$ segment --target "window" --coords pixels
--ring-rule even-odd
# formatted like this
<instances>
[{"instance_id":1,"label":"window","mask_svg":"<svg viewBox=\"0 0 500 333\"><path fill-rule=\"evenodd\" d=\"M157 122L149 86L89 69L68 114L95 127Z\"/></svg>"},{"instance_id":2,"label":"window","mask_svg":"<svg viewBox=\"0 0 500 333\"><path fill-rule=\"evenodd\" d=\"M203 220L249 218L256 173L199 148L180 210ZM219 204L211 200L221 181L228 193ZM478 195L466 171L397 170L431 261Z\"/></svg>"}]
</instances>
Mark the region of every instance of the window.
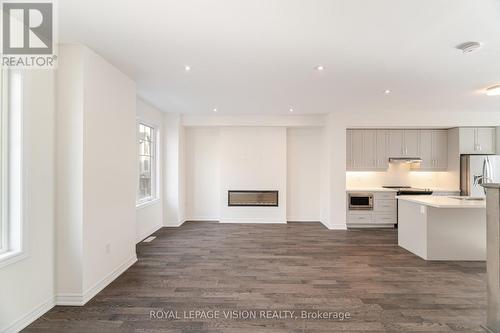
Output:
<instances>
[{"instance_id":1,"label":"window","mask_svg":"<svg viewBox=\"0 0 500 333\"><path fill-rule=\"evenodd\" d=\"M8 222L7 207L8 206L7 195L8 188L7 183L8 178L7 171L8 143L8 104L7 100L8 92L8 87L7 70L1 69L0 90L1 91L0 98L0 155L0 255L6 252L8 248L7 229Z\"/></svg>"},{"instance_id":2,"label":"window","mask_svg":"<svg viewBox=\"0 0 500 333\"><path fill-rule=\"evenodd\" d=\"M157 160L157 130L153 127L139 122L138 129L139 151L139 184L137 200L137 204L140 205L153 200L157 198L157 182L158 178L157 175L158 171Z\"/></svg>"},{"instance_id":3,"label":"window","mask_svg":"<svg viewBox=\"0 0 500 333\"><path fill-rule=\"evenodd\" d=\"M22 250L23 241L22 212L22 184L23 180L22 171L22 110L23 82L21 72L7 69L0 69L1 78L0 85L1 92L0 99L0 200L0 267L4 266L25 257Z\"/></svg>"}]
</instances>

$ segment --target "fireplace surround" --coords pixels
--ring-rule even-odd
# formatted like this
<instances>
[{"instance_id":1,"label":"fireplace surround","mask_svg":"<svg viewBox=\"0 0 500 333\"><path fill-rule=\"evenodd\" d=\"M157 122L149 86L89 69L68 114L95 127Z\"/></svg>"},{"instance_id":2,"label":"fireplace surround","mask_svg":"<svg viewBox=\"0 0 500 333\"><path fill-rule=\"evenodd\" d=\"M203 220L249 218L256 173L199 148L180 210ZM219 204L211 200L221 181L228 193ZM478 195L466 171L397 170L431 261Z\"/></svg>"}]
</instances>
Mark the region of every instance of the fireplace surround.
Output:
<instances>
[{"instance_id":1,"label":"fireplace surround","mask_svg":"<svg viewBox=\"0 0 500 333\"><path fill-rule=\"evenodd\" d=\"M279 191L263 190L228 190L228 206L233 207L279 207Z\"/></svg>"}]
</instances>

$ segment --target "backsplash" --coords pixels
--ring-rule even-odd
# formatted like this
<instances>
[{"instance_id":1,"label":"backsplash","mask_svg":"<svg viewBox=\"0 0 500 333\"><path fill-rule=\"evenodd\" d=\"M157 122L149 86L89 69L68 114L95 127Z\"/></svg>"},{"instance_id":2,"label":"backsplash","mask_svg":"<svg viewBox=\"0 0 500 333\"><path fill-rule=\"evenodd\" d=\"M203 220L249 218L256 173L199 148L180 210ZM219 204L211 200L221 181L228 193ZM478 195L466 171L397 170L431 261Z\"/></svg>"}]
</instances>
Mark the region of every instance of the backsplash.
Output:
<instances>
[{"instance_id":1,"label":"backsplash","mask_svg":"<svg viewBox=\"0 0 500 333\"><path fill-rule=\"evenodd\" d=\"M384 185L407 185L419 188L435 188L452 189L457 190L459 185L455 179L456 178L454 174L450 172L438 172L416 171L411 171L409 164L403 164L391 163L388 170L386 172L354 171L346 173L346 187L349 188L376 187L380 187Z\"/></svg>"}]
</instances>

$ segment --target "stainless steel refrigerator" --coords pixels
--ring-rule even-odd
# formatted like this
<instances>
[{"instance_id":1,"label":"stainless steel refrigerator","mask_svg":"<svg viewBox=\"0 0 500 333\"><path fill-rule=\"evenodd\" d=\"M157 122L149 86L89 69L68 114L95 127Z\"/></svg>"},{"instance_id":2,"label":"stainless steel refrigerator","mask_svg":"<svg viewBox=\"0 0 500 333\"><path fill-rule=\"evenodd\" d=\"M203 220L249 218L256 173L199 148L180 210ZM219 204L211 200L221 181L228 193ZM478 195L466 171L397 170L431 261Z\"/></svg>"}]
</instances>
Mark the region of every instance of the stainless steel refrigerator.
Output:
<instances>
[{"instance_id":1,"label":"stainless steel refrigerator","mask_svg":"<svg viewBox=\"0 0 500 333\"><path fill-rule=\"evenodd\" d=\"M461 194L462 196L481 197L485 197L485 189L480 185L488 183L500 183L500 155L461 155L461 173L460 178Z\"/></svg>"}]
</instances>

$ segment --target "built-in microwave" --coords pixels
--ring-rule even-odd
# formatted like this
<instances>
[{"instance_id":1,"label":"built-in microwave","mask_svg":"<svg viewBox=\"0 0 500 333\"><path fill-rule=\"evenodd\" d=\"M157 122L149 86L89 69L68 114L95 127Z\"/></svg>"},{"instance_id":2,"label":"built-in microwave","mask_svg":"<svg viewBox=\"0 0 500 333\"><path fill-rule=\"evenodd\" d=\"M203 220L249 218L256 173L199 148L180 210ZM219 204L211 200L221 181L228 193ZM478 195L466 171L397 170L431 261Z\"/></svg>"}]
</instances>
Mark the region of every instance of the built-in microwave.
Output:
<instances>
[{"instance_id":1,"label":"built-in microwave","mask_svg":"<svg viewBox=\"0 0 500 333\"><path fill-rule=\"evenodd\" d=\"M352 192L354 193L349 193L348 196L349 210L373 210L373 195L372 193L368 193Z\"/></svg>"}]
</instances>

